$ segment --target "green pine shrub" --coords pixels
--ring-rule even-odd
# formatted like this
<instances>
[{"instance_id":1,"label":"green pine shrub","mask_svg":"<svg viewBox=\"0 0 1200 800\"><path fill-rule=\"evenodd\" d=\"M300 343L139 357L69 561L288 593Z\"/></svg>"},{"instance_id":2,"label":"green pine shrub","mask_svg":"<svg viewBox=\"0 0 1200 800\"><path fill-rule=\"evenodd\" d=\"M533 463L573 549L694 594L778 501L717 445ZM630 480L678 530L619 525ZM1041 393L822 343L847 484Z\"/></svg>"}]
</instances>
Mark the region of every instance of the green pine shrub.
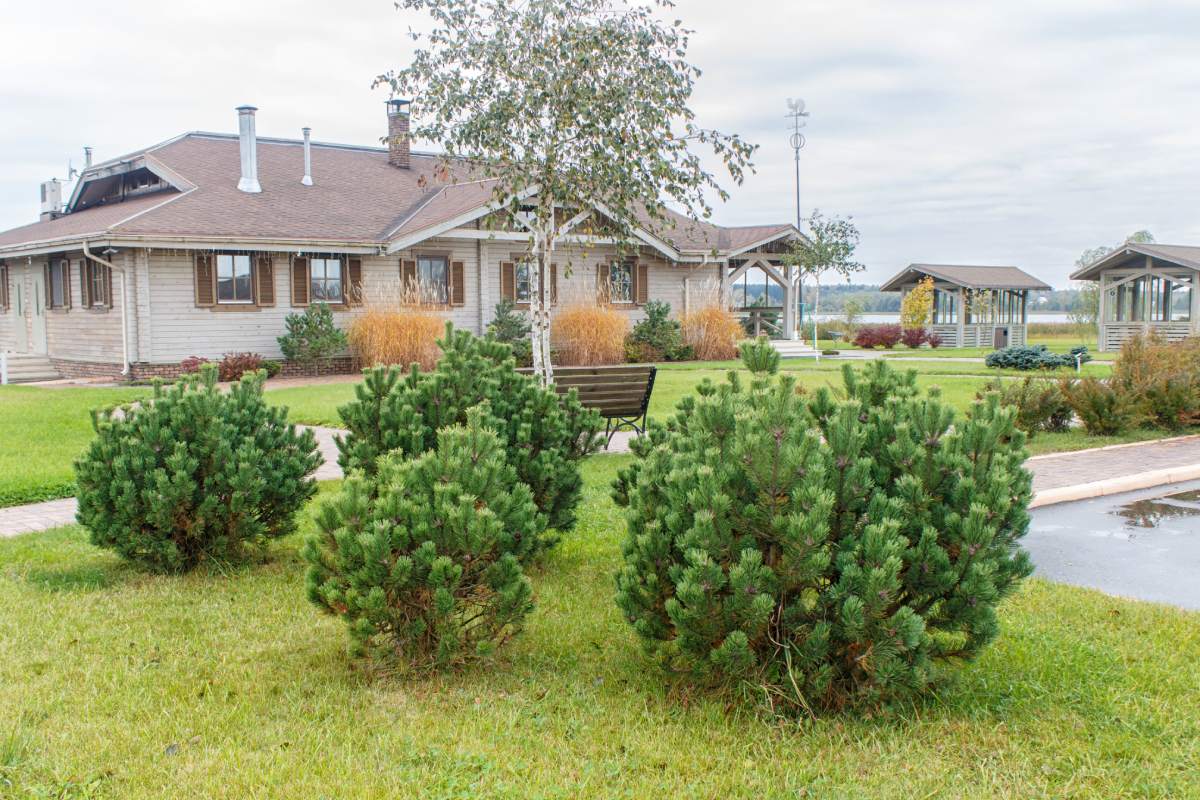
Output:
<instances>
[{"instance_id":1,"label":"green pine shrub","mask_svg":"<svg viewBox=\"0 0 1200 800\"><path fill-rule=\"evenodd\" d=\"M348 344L346 334L336 327L330 307L324 303L312 303L301 313L290 313L285 318L285 334L277 339L281 351L286 359L308 368L345 350Z\"/></svg>"},{"instance_id":2,"label":"green pine shrub","mask_svg":"<svg viewBox=\"0 0 1200 800\"><path fill-rule=\"evenodd\" d=\"M997 393L1002 405L1013 407L1016 411L1016 425L1031 439L1039 432L1062 432L1068 430L1074 415L1073 409L1063 393L1059 382L1031 377L1006 381L994 377L976 394L977 399L984 399L988 393Z\"/></svg>"},{"instance_id":3,"label":"green pine shrub","mask_svg":"<svg viewBox=\"0 0 1200 800\"><path fill-rule=\"evenodd\" d=\"M634 325L625 340L626 360L633 363L688 360L694 357L694 349L684 343L681 322L671 318L671 306L662 300L651 300L644 305L645 317Z\"/></svg>"},{"instance_id":4,"label":"green pine shrub","mask_svg":"<svg viewBox=\"0 0 1200 800\"><path fill-rule=\"evenodd\" d=\"M613 499L628 510L623 567L617 577L617 605L659 664L701 683L746 691L778 711L831 709L890 701L927 688L938 665L973 658L998 634L997 605L1033 568L1019 541L1029 525L1030 475L1023 467L1025 436L1015 426L1015 413L990 395L961 417L935 393L919 394L915 372L897 373L880 359L860 371L844 367L844 397L826 388L811 394L798 393L795 378L758 370L748 382L732 371L725 383L703 382L665 426L656 425L633 445L637 458L613 483Z\"/></svg>"},{"instance_id":5,"label":"green pine shrub","mask_svg":"<svg viewBox=\"0 0 1200 800\"><path fill-rule=\"evenodd\" d=\"M531 325L527 316L516 310L515 303L511 300L505 299L496 305L494 318L487 328L488 337L509 345L518 366L529 367L532 363Z\"/></svg>"},{"instance_id":6,"label":"green pine shrub","mask_svg":"<svg viewBox=\"0 0 1200 800\"><path fill-rule=\"evenodd\" d=\"M204 559L228 560L242 556L244 549L292 532L295 514L316 491L316 482L309 478L322 461L312 432L300 432L286 421L287 409L267 404L262 397L263 373L249 374L223 392L216 387L217 365L209 364L166 389L157 383L152 401L92 413L97 438L75 464L78 493L78 522L90 530L92 542L151 570L176 572L191 569Z\"/></svg>"},{"instance_id":7,"label":"green pine shrub","mask_svg":"<svg viewBox=\"0 0 1200 800\"><path fill-rule=\"evenodd\" d=\"M584 408L575 393L562 396L541 386L534 377L518 373L508 345L470 334L447 323L445 337L439 343L444 355L433 370L402 372L394 367L378 367L365 371L365 380L356 387L356 400L337 409L349 434L338 441L340 465L347 471L356 470L374 474L378 458L394 450L413 457L436 447L440 428L465 422L468 410L486 401L489 417L486 424L500 435L508 462L514 467L520 481L529 487L546 526L562 531L573 527L582 487L580 461L598 447L601 418L596 411ZM547 534L542 541L548 547L554 540Z\"/></svg>"},{"instance_id":8,"label":"green pine shrub","mask_svg":"<svg viewBox=\"0 0 1200 800\"><path fill-rule=\"evenodd\" d=\"M532 495L507 462L500 438L484 424L492 419L483 405L469 412L466 426L453 425L439 430L435 448L411 460L397 453L383 458L372 476L357 474L346 479L338 495L322 505L316 516L317 531L307 539L302 553L308 562L307 591L312 602L346 621L354 655L395 655L409 670L446 667L491 652L517 630L532 607L532 591L520 563L536 549L540 525Z\"/></svg>"},{"instance_id":9,"label":"green pine shrub","mask_svg":"<svg viewBox=\"0 0 1200 800\"><path fill-rule=\"evenodd\" d=\"M1192 336L1176 342L1167 342L1154 331L1126 339L1114 364L1111 382L1115 389L1136 400L1142 412L1142 425L1174 431L1200 423L1200 339Z\"/></svg>"},{"instance_id":10,"label":"green pine shrub","mask_svg":"<svg viewBox=\"0 0 1200 800\"><path fill-rule=\"evenodd\" d=\"M1063 396L1090 435L1119 435L1140 424L1145 417L1141 397L1129 391L1113 379L1104 380L1089 376L1074 380L1064 380L1060 382L1060 390Z\"/></svg>"}]
</instances>

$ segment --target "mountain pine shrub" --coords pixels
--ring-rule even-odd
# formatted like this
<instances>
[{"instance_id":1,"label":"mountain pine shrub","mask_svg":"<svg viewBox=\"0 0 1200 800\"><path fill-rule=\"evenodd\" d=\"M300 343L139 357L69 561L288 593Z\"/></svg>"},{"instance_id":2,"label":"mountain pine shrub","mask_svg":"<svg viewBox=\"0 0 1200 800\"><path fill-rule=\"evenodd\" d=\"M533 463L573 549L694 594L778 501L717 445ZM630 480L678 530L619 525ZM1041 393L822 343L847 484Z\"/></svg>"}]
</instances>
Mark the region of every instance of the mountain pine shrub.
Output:
<instances>
[{"instance_id":1,"label":"mountain pine shrub","mask_svg":"<svg viewBox=\"0 0 1200 800\"><path fill-rule=\"evenodd\" d=\"M885 702L920 691L932 682L936 664L971 659L998 634L996 606L1033 568L1018 542L1027 530L1031 477L1022 465L1024 436L1014 425L1015 413L990 395L961 417L934 392L920 394L912 372L899 374L880 359L860 371L845 367L843 396L824 388L810 395L799 392L793 376L774 376L770 360L752 353L745 361L760 368L748 382L732 371L725 383L705 382L680 402L676 416L633 444L638 459L614 481L614 500L627 509L628 531L623 545L624 565L617 577L617 604L648 650L663 666L706 684L748 690L777 710L816 710Z\"/></svg>"},{"instance_id":2,"label":"mountain pine shrub","mask_svg":"<svg viewBox=\"0 0 1200 800\"><path fill-rule=\"evenodd\" d=\"M383 457L371 477L360 473L346 479L339 494L321 506L316 517L317 530L306 542L303 553L309 564L306 589L312 602L346 621L355 655L395 655L406 669L443 668L490 652L517 630L532 606L531 588L520 564L536 548L541 524L532 495L506 460L502 440L484 425L491 417L483 405L469 412L467 424L440 429L435 448L411 460L398 453Z\"/></svg>"},{"instance_id":3,"label":"mountain pine shrub","mask_svg":"<svg viewBox=\"0 0 1200 800\"><path fill-rule=\"evenodd\" d=\"M601 419L597 412L582 407L575 393L562 396L539 385L534 377L518 373L509 347L503 343L476 337L447 323L445 338L439 342L443 355L434 369L427 372L382 367L366 370L364 381L356 387L356 400L337 409L349 435L338 440L339 462L345 471L358 470L373 476L379 457L394 450L413 457L436 447L440 429L465 422L468 410L486 402L486 425L500 435L508 462L514 467L519 480L530 488L544 524L562 531L573 527L582 487L580 460L598 447ZM543 544L550 545L554 539L545 536Z\"/></svg>"},{"instance_id":4,"label":"mountain pine shrub","mask_svg":"<svg viewBox=\"0 0 1200 800\"><path fill-rule=\"evenodd\" d=\"M78 522L90 530L93 544L112 550L141 566L158 571L186 571L207 557L222 560L238 557L247 545L259 545L293 531L295 513L317 491L310 477L322 461L312 432L299 432L286 421L286 408L268 405L262 397L263 373L246 375L224 392L216 389L217 364L205 364L200 374L189 374L167 389L156 383L153 400L92 414L97 437L75 466L78 489Z\"/></svg>"}]
</instances>

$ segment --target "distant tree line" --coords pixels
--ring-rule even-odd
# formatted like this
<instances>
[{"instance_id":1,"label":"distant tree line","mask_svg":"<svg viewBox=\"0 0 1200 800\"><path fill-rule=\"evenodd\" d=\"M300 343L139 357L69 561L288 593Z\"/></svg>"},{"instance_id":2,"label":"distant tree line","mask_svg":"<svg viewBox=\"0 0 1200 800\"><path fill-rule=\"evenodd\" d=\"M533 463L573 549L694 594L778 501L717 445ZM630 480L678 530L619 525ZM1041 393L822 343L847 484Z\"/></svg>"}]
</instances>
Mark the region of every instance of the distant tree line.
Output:
<instances>
[{"instance_id":1,"label":"distant tree line","mask_svg":"<svg viewBox=\"0 0 1200 800\"><path fill-rule=\"evenodd\" d=\"M882 292L879 285L865 284L822 285L820 297L822 313L839 313L844 311L846 302L852 300L858 303L863 313L899 313L901 305L900 292ZM1079 288L1031 292L1029 306L1030 311L1064 312L1068 313L1077 311L1088 302ZM804 302L811 307L814 299L813 287L805 285Z\"/></svg>"}]
</instances>

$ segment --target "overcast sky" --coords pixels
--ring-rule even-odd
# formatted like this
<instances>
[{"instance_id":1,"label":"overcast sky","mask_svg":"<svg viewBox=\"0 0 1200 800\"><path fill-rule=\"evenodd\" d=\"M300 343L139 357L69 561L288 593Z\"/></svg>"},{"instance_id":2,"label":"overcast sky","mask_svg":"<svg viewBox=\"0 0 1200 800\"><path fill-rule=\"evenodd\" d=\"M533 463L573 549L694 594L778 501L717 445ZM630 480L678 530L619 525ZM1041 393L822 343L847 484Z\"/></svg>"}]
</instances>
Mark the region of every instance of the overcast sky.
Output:
<instances>
[{"instance_id":1,"label":"overcast sky","mask_svg":"<svg viewBox=\"0 0 1200 800\"><path fill-rule=\"evenodd\" d=\"M681 0L676 11L695 31L691 59L704 70L694 101L701 124L740 134L761 145L753 174L715 214L721 224L747 224L794 220L792 163L784 117L787 96L804 97L811 113L802 160L802 208L855 217L863 236L859 253L871 281L883 280L909 262L1016 264L1061 287L1080 251L1147 227L1161 242L1200 244L1200 46L1200 2L1033 0L935 2L882 0ZM92 145L99 161L192 130L236 131L235 105L259 105L259 135L295 137L308 124L318 140L377 145L385 129L384 90L370 90L372 77L407 60L409 19L386 0L208 0L202 3L63 0L12 5L4 14L5 46L0 52L0 230L36 219L38 182L65 175L68 159L80 165L83 145Z\"/></svg>"}]
</instances>

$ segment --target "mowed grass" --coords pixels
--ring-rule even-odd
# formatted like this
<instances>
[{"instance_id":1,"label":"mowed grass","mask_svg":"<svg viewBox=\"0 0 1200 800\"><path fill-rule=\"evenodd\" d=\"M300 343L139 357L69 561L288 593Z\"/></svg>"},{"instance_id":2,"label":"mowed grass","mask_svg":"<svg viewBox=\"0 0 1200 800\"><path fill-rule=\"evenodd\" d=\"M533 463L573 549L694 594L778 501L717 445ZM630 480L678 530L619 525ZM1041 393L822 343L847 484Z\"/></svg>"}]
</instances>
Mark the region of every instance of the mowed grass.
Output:
<instances>
[{"instance_id":1,"label":"mowed grass","mask_svg":"<svg viewBox=\"0 0 1200 800\"><path fill-rule=\"evenodd\" d=\"M131 401L148 395L151 390L143 387L113 388L51 388L12 386L0 386L0 507L15 505L68 496L74 493L73 461L87 446L93 436L90 409Z\"/></svg>"},{"instance_id":2,"label":"mowed grass","mask_svg":"<svg viewBox=\"0 0 1200 800\"><path fill-rule=\"evenodd\" d=\"M611 599L623 523L605 488L627 456L601 456L588 461L580 525L532 576L538 604L526 627L493 662L424 681L372 674L346 656L343 623L320 613L304 597L298 535L273 546L267 563L210 567L184 577L142 575L86 543L86 533L75 527L0 541L0 793L17 797L444 798L1031 798L1180 798L1200 795L1199 615L1033 580L1000 608L1002 635L975 663L944 673L934 694L915 706L867 717L833 716L794 723L768 718L757 709L675 684L647 662Z\"/></svg>"}]
</instances>

